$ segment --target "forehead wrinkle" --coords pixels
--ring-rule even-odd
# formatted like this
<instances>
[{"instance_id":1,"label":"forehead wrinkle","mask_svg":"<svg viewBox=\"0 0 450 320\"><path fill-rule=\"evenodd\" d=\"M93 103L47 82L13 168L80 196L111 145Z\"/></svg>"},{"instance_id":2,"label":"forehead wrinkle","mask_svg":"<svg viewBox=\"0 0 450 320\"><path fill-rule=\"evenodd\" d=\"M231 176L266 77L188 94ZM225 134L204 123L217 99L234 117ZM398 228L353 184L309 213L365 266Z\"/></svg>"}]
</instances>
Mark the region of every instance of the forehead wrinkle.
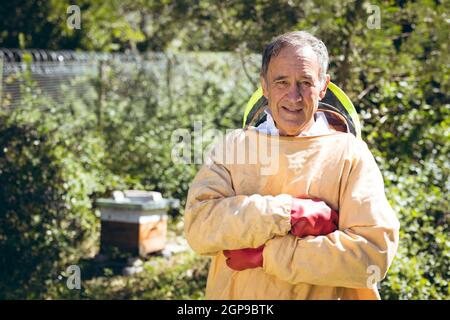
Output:
<instances>
[{"instance_id":1,"label":"forehead wrinkle","mask_svg":"<svg viewBox=\"0 0 450 320\"><path fill-rule=\"evenodd\" d=\"M309 78L313 81L315 72L317 69L317 75L319 78L320 68L317 57L317 56L313 50L309 47L297 48L288 47L284 48L270 61L268 73L269 77L274 75L278 79L282 75L292 74L292 70L295 70L296 78ZM299 72L300 76L297 75Z\"/></svg>"},{"instance_id":2,"label":"forehead wrinkle","mask_svg":"<svg viewBox=\"0 0 450 320\"><path fill-rule=\"evenodd\" d=\"M296 78L305 78L313 80L315 72L314 67L311 63L305 62L301 63L285 62L280 62L282 63L277 63L273 65L269 68L269 73L268 71L269 78L273 78L274 80L278 80L284 78L288 78L293 76Z\"/></svg>"}]
</instances>

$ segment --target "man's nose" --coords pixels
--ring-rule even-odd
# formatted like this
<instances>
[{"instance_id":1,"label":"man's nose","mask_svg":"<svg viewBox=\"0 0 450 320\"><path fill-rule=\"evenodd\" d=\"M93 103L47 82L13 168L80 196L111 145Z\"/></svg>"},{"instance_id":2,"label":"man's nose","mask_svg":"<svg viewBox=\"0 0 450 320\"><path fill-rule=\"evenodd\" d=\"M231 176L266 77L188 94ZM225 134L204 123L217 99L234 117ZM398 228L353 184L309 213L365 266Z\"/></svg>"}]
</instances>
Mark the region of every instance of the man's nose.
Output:
<instances>
[{"instance_id":1,"label":"man's nose","mask_svg":"<svg viewBox=\"0 0 450 320\"><path fill-rule=\"evenodd\" d=\"M292 86L288 94L288 98L293 102L303 101L302 100L302 95L301 88L298 86Z\"/></svg>"}]
</instances>

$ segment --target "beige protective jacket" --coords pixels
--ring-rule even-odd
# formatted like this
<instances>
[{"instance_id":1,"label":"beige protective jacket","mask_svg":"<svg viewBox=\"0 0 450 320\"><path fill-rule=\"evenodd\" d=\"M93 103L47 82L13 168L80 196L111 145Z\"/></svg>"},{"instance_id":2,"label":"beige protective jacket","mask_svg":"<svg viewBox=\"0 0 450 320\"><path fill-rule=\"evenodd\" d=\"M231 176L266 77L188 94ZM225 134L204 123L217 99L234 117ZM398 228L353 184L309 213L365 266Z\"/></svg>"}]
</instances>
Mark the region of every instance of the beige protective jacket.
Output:
<instances>
[{"instance_id":1,"label":"beige protective jacket","mask_svg":"<svg viewBox=\"0 0 450 320\"><path fill-rule=\"evenodd\" d=\"M207 160L196 176L189 190L185 213L185 235L191 247L199 254L212 256L206 291L206 299L380 299L375 283L383 279L395 255L398 245L399 223L385 196L383 179L374 159L366 144L349 133L335 132L326 135L301 137L280 137L266 135L251 128L235 130L214 147ZM292 197L306 195L323 200L333 209L339 211L339 229L325 236L298 238L290 234L290 214ZM265 243L263 268L234 271L228 267L222 251L228 249L255 248Z\"/></svg>"}]
</instances>

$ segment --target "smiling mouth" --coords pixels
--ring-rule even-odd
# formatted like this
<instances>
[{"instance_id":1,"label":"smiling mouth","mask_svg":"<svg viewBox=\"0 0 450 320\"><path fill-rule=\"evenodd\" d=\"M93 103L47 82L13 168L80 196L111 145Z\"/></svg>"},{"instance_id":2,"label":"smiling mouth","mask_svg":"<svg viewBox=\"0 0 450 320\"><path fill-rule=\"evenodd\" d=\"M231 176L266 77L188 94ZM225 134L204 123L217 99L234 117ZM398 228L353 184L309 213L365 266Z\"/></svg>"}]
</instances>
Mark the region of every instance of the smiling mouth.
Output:
<instances>
[{"instance_id":1,"label":"smiling mouth","mask_svg":"<svg viewBox=\"0 0 450 320\"><path fill-rule=\"evenodd\" d=\"M286 112L290 113L291 114L298 114L303 111L303 108L297 109L290 109L283 106L282 105L282 109Z\"/></svg>"}]
</instances>

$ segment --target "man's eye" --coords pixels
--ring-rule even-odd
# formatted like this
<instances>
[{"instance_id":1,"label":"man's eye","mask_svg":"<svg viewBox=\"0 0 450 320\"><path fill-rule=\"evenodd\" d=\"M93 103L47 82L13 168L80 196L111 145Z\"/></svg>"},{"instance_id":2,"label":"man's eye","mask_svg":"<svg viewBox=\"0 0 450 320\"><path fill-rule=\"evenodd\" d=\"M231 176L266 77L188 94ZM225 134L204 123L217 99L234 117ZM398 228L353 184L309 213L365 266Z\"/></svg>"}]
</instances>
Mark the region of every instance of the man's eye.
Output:
<instances>
[{"instance_id":1,"label":"man's eye","mask_svg":"<svg viewBox=\"0 0 450 320\"><path fill-rule=\"evenodd\" d=\"M302 81L302 85L303 84L307 86L311 86L312 84L312 82L308 81Z\"/></svg>"},{"instance_id":2,"label":"man's eye","mask_svg":"<svg viewBox=\"0 0 450 320\"><path fill-rule=\"evenodd\" d=\"M278 87L284 87L288 85L288 82L283 80L279 80L281 81L277 81L276 84Z\"/></svg>"}]
</instances>

